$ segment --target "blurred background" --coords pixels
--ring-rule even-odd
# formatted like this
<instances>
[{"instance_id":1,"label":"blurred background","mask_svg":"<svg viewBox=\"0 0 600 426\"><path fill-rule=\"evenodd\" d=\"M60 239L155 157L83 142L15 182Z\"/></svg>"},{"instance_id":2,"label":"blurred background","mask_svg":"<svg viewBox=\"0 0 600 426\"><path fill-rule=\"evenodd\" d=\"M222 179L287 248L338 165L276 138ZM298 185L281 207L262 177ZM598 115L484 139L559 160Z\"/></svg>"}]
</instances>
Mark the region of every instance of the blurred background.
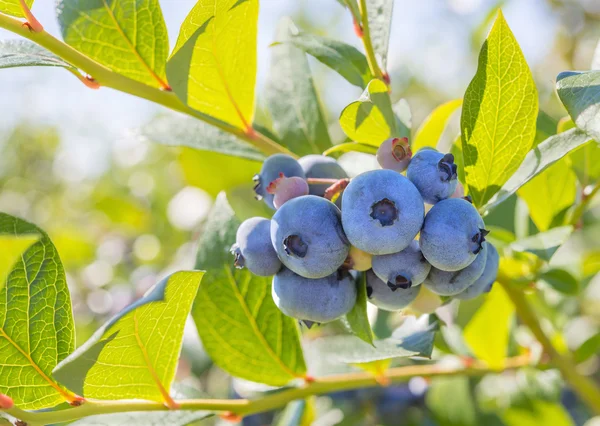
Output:
<instances>
[{"instance_id":1,"label":"blurred background","mask_svg":"<svg viewBox=\"0 0 600 426\"><path fill-rule=\"evenodd\" d=\"M221 168L212 168L198 151L153 144L138 130L163 112L159 106L109 89L90 90L63 69L41 68L14 68L0 71L0 209L27 219L48 232L58 248L66 268L75 311L78 344L83 343L98 326L172 271L193 268L198 229L219 190L240 177L223 175ZM446 101L462 97L476 69L478 53L497 7L501 6L533 72L539 90L541 109L557 121L565 114L554 92L555 77L561 70L588 69L600 34L600 0L395 0L387 71L391 75L393 100L406 98L412 110L413 130L434 107ZM457 425L469 424L458 413L440 416L423 409L427 382L414 379L409 385L385 390L355 392L317 401L317 406L323 414L318 424ZM354 33L351 16L336 0L261 0L258 43L258 103L261 107L261 89L268 77L270 48L277 23L282 16L290 15L300 29L341 40L363 49ZM344 140L336 121L342 108L359 96L361 91L310 57L313 74L335 141ZM231 393L223 372L210 367L190 324L178 377L201 379L203 390L217 397ZM161 0L172 46L175 42L180 24L195 2L191 0ZM60 36L52 0L38 0L32 10L50 33ZM489 382L482 397L485 404L506 403L507 395L493 395L498 382ZM525 373L512 385L515 392L531 386L531 378ZM549 390L557 379L552 373L534 378ZM577 412L579 405L572 401L572 422L580 425L587 416ZM597 327L597 322L584 318L571 327ZM447 385L448 397L453 398L457 386L469 386L469 382ZM547 422L533 418L531 424L554 425L551 410ZM268 416L246 424L271 424ZM0 40L16 37L0 29ZM241 383L237 393L251 392ZM568 405L570 393L562 396Z\"/></svg>"}]
</instances>

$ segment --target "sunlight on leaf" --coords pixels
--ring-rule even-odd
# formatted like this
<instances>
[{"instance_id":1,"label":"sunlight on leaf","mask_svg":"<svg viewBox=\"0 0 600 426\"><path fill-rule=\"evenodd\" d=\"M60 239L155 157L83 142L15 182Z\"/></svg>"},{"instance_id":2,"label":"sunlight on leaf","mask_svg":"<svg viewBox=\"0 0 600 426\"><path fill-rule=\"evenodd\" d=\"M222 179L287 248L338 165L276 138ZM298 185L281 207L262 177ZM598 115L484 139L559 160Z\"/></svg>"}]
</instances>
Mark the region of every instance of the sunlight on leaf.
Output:
<instances>
[{"instance_id":1,"label":"sunlight on leaf","mask_svg":"<svg viewBox=\"0 0 600 426\"><path fill-rule=\"evenodd\" d=\"M12 271L15 264L21 257L27 248L39 240L39 236L35 235L7 235L0 233L0 253L2 254L0 257L0 290L4 287L8 274Z\"/></svg>"},{"instance_id":2,"label":"sunlight on leaf","mask_svg":"<svg viewBox=\"0 0 600 426\"><path fill-rule=\"evenodd\" d=\"M167 29L158 0L58 0L56 9L63 37L66 43L98 62L116 72L153 87L167 88L165 69L169 48Z\"/></svg>"},{"instance_id":3,"label":"sunlight on leaf","mask_svg":"<svg viewBox=\"0 0 600 426\"><path fill-rule=\"evenodd\" d=\"M520 252L528 252L534 254L544 260L549 261L556 251L570 236L573 231L573 226L561 226L545 232L540 233L521 239L510 244L510 249Z\"/></svg>"},{"instance_id":4,"label":"sunlight on leaf","mask_svg":"<svg viewBox=\"0 0 600 426\"><path fill-rule=\"evenodd\" d=\"M396 122L395 116L393 112L387 86L381 80L372 80L358 100L348 105L342 112L340 118L340 124L343 130L349 138L356 142L371 145L378 147L385 139L397 135Z\"/></svg>"},{"instance_id":5,"label":"sunlight on leaf","mask_svg":"<svg viewBox=\"0 0 600 426\"><path fill-rule=\"evenodd\" d=\"M536 130L536 120L538 112L538 95L531 73L519 46L500 11L493 26L480 52L478 69L465 94L461 120L462 144L466 181L475 206L479 207L485 204L500 188L518 168L533 144Z\"/></svg>"},{"instance_id":6,"label":"sunlight on leaf","mask_svg":"<svg viewBox=\"0 0 600 426\"><path fill-rule=\"evenodd\" d=\"M53 373L54 377L73 391L87 398L106 399L145 399L160 402L171 403L170 388L174 378L182 343L184 326L204 272L177 272L161 281L143 297L122 311L106 323L84 344L57 366Z\"/></svg>"},{"instance_id":7,"label":"sunlight on leaf","mask_svg":"<svg viewBox=\"0 0 600 426\"><path fill-rule=\"evenodd\" d=\"M254 105L254 98L256 75L256 54L258 10L258 0L199 0L183 22L176 45L168 61L167 72L169 82L175 93L184 103L201 112L245 130L251 127Z\"/></svg>"},{"instance_id":8,"label":"sunlight on leaf","mask_svg":"<svg viewBox=\"0 0 600 426\"><path fill-rule=\"evenodd\" d=\"M0 0L0 12L10 15L18 17L25 17L19 0ZM35 1L33 0L25 0L25 2L30 9Z\"/></svg>"},{"instance_id":9,"label":"sunlight on leaf","mask_svg":"<svg viewBox=\"0 0 600 426\"><path fill-rule=\"evenodd\" d=\"M558 94L561 101L564 105L572 119L578 127L594 139L600 142L600 71L579 72L569 71L559 74L556 85Z\"/></svg>"},{"instance_id":10,"label":"sunlight on leaf","mask_svg":"<svg viewBox=\"0 0 600 426\"><path fill-rule=\"evenodd\" d=\"M507 355L510 331L515 312L515 308L505 291L500 285L495 285L486 297L482 306L478 309L473 318L467 325L464 330L464 337L465 341L477 358L483 360L492 368L502 368Z\"/></svg>"},{"instance_id":11,"label":"sunlight on leaf","mask_svg":"<svg viewBox=\"0 0 600 426\"><path fill-rule=\"evenodd\" d=\"M0 393L6 394L12 398L17 406L24 409L39 409L51 407L66 401L72 401L73 395L57 384L51 377L51 370L74 349L74 329L70 298L62 263L54 246L47 235L35 226L12 216L0 213L0 236L6 241L7 236L23 236L31 243L32 234L39 234L39 239L25 247L24 251L16 256L22 260L12 264L4 285L0 292Z\"/></svg>"},{"instance_id":12,"label":"sunlight on leaf","mask_svg":"<svg viewBox=\"0 0 600 426\"><path fill-rule=\"evenodd\" d=\"M457 99L445 103L435 108L423 122L419 128L411 145L413 153L424 147L429 147L436 148L452 114L462 105L462 99Z\"/></svg>"}]
</instances>

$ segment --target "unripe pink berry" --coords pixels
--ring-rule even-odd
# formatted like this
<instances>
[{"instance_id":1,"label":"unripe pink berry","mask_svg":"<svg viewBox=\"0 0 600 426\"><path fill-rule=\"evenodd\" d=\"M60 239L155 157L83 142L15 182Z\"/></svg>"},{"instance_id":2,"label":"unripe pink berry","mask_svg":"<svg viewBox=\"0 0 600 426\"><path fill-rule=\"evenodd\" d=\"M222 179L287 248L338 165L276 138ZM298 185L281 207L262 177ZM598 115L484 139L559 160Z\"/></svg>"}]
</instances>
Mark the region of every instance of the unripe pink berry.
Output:
<instances>
[{"instance_id":1,"label":"unripe pink berry","mask_svg":"<svg viewBox=\"0 0 600 426\"><path fill-rule=\"evenodd\" d=\"M309 186L305 179L298 177L286 177L280 172L280 177L271 182L267 188L267 192L274 195L273 204L276 209L279 209L283 204L291 199L305 195L308 195L309 191Z\"/></svg>"}]
</instances>

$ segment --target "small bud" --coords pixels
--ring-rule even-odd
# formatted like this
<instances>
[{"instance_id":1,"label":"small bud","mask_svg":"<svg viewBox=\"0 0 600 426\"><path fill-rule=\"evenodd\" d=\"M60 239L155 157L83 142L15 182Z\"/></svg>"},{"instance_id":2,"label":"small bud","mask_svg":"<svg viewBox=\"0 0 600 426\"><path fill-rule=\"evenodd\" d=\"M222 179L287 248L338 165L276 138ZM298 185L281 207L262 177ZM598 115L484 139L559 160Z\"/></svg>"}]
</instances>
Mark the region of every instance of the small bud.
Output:
<instances>
[{"instance_id":1,"label":"small bud","mask_svg":"<svg viewBox=\"0 0 600 426\"><path fill-rule=\"evenodd\" d=\"M396 171L400 173L404 171L407 168L412 156L412 152L410 148L408 138L404 137L402 138L391 138L384 141L378 149L376 156L378 162L382 168Z\"/></svg>"},{"instance_id":2,"label":"small bud","mask_svg":"<svg viewBox=\"0 0 600 426\"><path fill-rule=\"evenodd\" d=\"M306 195L309 193L309 186L305 179L298 177L285 177L283 173L280 173L280 177L270 183L267 188L267 192L274 195L273 204L276 209L280 208L284 203L294 198Z\"/></svg>"},{"instance_id":3,"label":"small bud","mask_svg":"<svg viewBox=\"0 0 600 426\"><path fill-rule=\"evenodd\" d=\"M0 394L0 408L1 410L5 410L12 409L14 406L14 402L11 397L8 396L4 394Z\"/></svg>"}]
</instances>

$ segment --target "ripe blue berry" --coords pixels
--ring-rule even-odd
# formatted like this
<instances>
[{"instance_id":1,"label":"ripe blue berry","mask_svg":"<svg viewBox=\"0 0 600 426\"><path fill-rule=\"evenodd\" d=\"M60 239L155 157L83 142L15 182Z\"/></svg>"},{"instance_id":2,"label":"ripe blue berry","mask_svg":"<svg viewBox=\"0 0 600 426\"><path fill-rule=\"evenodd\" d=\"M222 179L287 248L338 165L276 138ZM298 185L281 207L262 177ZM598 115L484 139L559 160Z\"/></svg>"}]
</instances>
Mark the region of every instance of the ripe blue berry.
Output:
<instances>
[{"instance_id":1,"label":"ripe blue berry","mask_svg":"<svg viewBox=\"0 0 600 426\"><path fill-rule=\"evenodd\" d=\"M266 159L263 164L260 173L254 176L253 180L255 184L254 189L257 199L263 199L268 206L274 209L273 201L274 195L267 192L267 188L271 182L280 177L280 173L283 173L285 177L298 177L305 178L305 174L297 160L290 156L285 154L274 154Z\"/></svg>"},{"instance_id":2,"label":"ripe blue berry","mask_svg":"<svg viewBox=\"0 0 600 426\"><path fill-rule=\"evenodd\" d=\"M412 153L408 142L408 138L404 137L405 138L392 138L388 139L381 144L377 151L376 157L379 164L383 169L388 169L396 171L400 173L406 170L411 160Z\"/></svg>"},{"instance_id":3,"label":"ripe blue berry","mask_svg":"<svg viewBox=\"0 0 600 426\"><path fill-rule=\"evenodd\" d=\"M457 167L454 163L454 156L451 154L443 154L431 148L423 148L414 155L411 160L407 170L407 177L417 188L421 194L424 201L430 204L434 204L442 200L449 198L454 192L458 184L457 175Z\"/></svg>"},{"instance_id":4,"label":"ripe blue berry","mask_svg":"<svg viewBox=\"0 0 600 426\"><path fill-rule=\"evenodd\" d=\"M457 271L466 267L475 260L477 254L482 248L482 244L489 231L485 230L483 220L474 206L464 199L451 198L441 201L433 206L426 216L421 231L419 242L422 253L432 266L443 271Z\"/></svg>"},{"instance_id":5,"label":"ripe blue berry","mask_svg":"<svg viewBox=\"0 0 600 426\"><path fill-rule=\"evenodd\" d=\"M423 256L416 241L412 241L409 246L400 252L391 254L374 256L372 262L372 269L379 279L383 280L391 289L396 288L406 289L421 284L425 279L429 273L431 266Z\"/></svg>"},{"instance_id":6,"label":"ripe blue berry","mask_svg":"<svg viewBox=\"0 0 600 426\"><path fill-rule=\"evenodd\" d=\"M428 289L437 294L445 296L451 296L462 292L470 287L482 274L486 265L488 244L484 243L482 249L473 262L463 269L453 272L449 271L445 271L432 267L430 272L424 284Z\"/></svg>"},{"instance_id":7,"label":"ripe blue berry","mask_svg":"<svg viewBox=\"0 0 600 426\"><path fill-rule=\"evenodd\" d=\"M367 294L369 302L382 309L388 311L396 311L404 308L410 304L415 300L419 293L421 286L417 286L405 289L394 286L390 287L387 283L378 278L372 270L366 271L367 285Z\"/></svg>"},{"instance_id":8,"label":"ripe blue berry","mask_svg":"<svg viewBox=\"0 0 600 426\"><path fill-rule=\"evenodd\" d=\"M333 158L321 155L308 155L299 159L298 161L304 171L306 178L338 179L343 179L348 177L347 173L344 170ZM309 185L309 195L324 196L326 189L331 185L327 184L310 184Z\"/></svg>"},{"instance_id":9,"label":"ripe blue berry","mask_svg":"<svg viewBox=\"0 0 600 426\"><path fill-rule=\"evenodd\" d=\"M285 267L273 277L272 295L275 304L285 315L302 320L323 323L332 321L351 311L356 301L356 286L354 281L347 271L341 270L330 275L319 279L309 279L296 274Z\"/></svg>"},{"instance_id":10,"label":"ripe blue berry","mask_svg":"<svg viewBox=\"0 0 600 426\"><path fill-rule=\"evenodd\" d=\"M339 209L332 202L320 197L308 195L287 201L275 214L272 219L271 232L271 242L283 264L294 272L304 277L313 279L326 277L336 271L344 262L348 254L350 246L342 228Z\"/></svg>"},{"instance_id":11,"label":"ripe blue berry","mask_svg":"<svg viewBox=\"0 0 600 426\"><path fill-rule=\"evenodd\" d=\"M487 247L487 253L485 267L480 277L470 286L466 290L454 296L458 299L465 300L472 299L485 292L490 290L497 276L499 263L499 255L495 247L489 243L484 243Z\"/></svg>"},{"instance_id":12,"label":"ripe blue berry","mask_svg":"<svg viewBox=\"0 0 600 426\"><path fill-rule=\"evenodd\" d=\"M271 243L270 233L271 221L267 219L258 217L253 217L243 222L239 227L236 234L236 242L232 247L232 252L235 256L235 266L239 268L246 267L253 273L260 276L271 276L278 272L281 268L281 263Z\"/></svg>"},{"instance_id":13,"label":"ripe blue berry","mask_svg":"<svg viewBox=\"0 0 600 426\"><path fill-rule=\"evenodd\" d=\"M400 174L391 170L374 170L362 174L353 179L343 193L342 223L347 236L352 245L368 253L376 255L395 253L400 251L407 247L418 233L423 223L424 210L423 201L418 191L410 181Z\"/></svg>"}]
</instances>

